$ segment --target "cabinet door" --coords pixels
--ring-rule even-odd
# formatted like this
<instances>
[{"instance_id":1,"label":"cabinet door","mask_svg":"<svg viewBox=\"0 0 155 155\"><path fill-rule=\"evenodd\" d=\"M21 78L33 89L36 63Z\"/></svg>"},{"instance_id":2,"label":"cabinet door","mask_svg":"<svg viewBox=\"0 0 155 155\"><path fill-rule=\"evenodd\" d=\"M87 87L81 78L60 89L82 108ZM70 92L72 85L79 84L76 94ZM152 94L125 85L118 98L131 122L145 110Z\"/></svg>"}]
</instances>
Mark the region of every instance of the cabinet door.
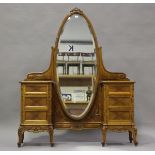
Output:
<instances>
[{"instance_id":1,"label":"cabinet door","mask_svg":"<svg viewBox=\"0 0 155 155\"><path fill-rule=\"evenodd\" d=\"M104 94L105 98L104 100L105 116L105 122L109 125L132 125L133 119L133 83L127 83L115 82L117 83L112 82L114 83L109 83L104 85Z\"/></svg>"},{"instance_id":2,"label":"cabinet door","mask_svg":"<svg viewBox=\"0 0 155 155\"><path fill-rule=\"evenodd\" d=\"M30 125L28 124L36 125L40 124L41 125L51 124L51 99L52 93L51 84L49 83L44 82L40 83L30 83L26 82L28 83L22 83L22 123L25 125Z\"/></svg>"}]
</instances>

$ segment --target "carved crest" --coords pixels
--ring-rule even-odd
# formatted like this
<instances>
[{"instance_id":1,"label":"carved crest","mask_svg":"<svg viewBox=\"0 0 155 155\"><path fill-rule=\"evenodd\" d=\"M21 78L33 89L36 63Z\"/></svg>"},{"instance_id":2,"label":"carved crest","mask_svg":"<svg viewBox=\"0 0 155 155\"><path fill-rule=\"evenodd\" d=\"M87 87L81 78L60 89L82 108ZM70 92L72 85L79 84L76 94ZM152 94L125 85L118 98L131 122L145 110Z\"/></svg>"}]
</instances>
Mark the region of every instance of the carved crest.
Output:
<instances>
[{"instance_id":1,"label":"carved crest","mask_svg":"<svg viewBox=\"0 0 155 155\"><path fill-rule=\"evenodd\" d=\"M76 8L73 9L69 12L72 13L76 13L83 14L83 11L76 7Z\"/></svg>"}]
</instances>

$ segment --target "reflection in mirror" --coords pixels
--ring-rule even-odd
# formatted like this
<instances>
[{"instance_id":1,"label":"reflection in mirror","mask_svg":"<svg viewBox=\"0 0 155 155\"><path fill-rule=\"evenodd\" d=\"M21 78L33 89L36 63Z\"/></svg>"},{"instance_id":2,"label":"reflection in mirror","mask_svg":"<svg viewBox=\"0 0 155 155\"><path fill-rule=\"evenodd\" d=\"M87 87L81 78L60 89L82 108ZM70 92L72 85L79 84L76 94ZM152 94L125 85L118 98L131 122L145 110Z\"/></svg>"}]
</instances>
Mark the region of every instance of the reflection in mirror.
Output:
<instances>
[{"instance_id":1,"label":"reflection in mirror","mask_svg":"<svg viewBox=\"0 0 155 155\"><path fill-rule=\"evenodd\" d=\"M88 25L86 21L83 17L78 14L74 14L68 18L67 22L66 22L60 37L59 40L57 56L57 77L59 84L61 96L64 106L67 112L71 115L77 116L81 115L84 111L89 105L92 99L94 92L94 87L96 79L96 58L95 45L94 41L93 36L88 27Z\"/></svg>"}]
</instances>

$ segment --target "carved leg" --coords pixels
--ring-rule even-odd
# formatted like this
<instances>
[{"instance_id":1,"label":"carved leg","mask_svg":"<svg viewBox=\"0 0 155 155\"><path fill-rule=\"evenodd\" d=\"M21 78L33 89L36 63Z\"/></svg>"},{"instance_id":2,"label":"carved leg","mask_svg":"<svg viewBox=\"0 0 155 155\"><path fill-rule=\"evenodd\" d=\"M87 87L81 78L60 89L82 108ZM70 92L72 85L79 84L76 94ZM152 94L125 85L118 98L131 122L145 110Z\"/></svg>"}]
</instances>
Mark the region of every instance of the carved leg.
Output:
<instances>
[{"instance_id":1,"label":"carved leg","mask_svg":"<svg viewBox=\"0 0 155 155\"><path fill-rule=\"evenodd\" d=\"M54 132L53 127L49 127L49 130L50 142L52 148L54 145L53 134Z\"/></svg>"},{"instance_id":2,"label":"carved leg","mask_svg":"<svg viewBox=\"0 0 155 155\"><path fill-rule=\"evenodd\" d=\"M19 140L17 144L19 148L20 146L21 148L21 143L23 143L24 137L24 131L23 127L20 126L18 130L18 136Z\"/></svg>"},{"instance_id":3,"label":"carved leg","mask_svg":"<svg viewBox=\"0 0 155 155\"><path fill-rule=\"evenodd\" d=\"M107 131L106 127L103 127L102 130L102 146L104 146L106 141L106 129Z\"/></svg>"},{"instance_id":4,"label":"carved leg","mask_svg":"<svg viewBox=\"0 0 155 155\"><path fill-rule=\"evenodd\" d=\"M136 147L138 145L137 138L137 130L138 129L134 128L132 133L133 135L133 141Z\"/></svg>"},{"instance_id":5,"label":"carved leg","mask_svg":"<svg viewBox=\"0 0 155 155\"><path fill-rule=\"evenodd\" d=\"M133 139L132 137L132 133L133 132L129 131L129 140L131 144Z\"/></svg>"},{"instance_id":6,"label":"carved leg","mask_svg":"<svg viewBox=\"0 0 155 155\"><path fill-rule=\"evenodd\" d=\"M22 140L21 142L23 143L24 137L24 131L22 135L21 134L22 138L21 136Z\"/></svg>"}]
</instances>

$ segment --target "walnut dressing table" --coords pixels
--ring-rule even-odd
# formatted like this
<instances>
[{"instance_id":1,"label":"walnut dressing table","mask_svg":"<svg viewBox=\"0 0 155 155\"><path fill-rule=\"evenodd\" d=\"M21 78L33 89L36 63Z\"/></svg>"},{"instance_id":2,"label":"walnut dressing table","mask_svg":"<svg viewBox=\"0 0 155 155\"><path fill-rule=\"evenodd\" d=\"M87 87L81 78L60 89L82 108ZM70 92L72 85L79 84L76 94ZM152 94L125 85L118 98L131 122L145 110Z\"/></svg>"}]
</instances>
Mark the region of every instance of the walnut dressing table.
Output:
<instances>
[{"instance_id":1,"label":"walnut dressing table","mask_svg":"<svg viewBox=\"0 0 155 155\"><path fill-rule=\"evenodd\" d=\"M101 142L103 147L106 142L106 134L107 130L118 132L127 132L129 136L129 142L137 145L137 131L134 120L134 81L129 80L124 73L115 73L107 71L103 65L102 56L102 48L98 46L97 38L93 27L87 16L80 9L76 8L70 11L63 20L56 37L55 46L51 48L51 60L49 68L45 72L39 73L32 73L28 74L25 80L21 82L21 120L18 132L19 139L18 144L19 148L24 141L24 131L37 132L41 132L45 131L49 133L51 147L54 145L53 137L54 133L54 129L64 129L79 130L100 128L102 132Z\"/></svg>"}]
</instances>

